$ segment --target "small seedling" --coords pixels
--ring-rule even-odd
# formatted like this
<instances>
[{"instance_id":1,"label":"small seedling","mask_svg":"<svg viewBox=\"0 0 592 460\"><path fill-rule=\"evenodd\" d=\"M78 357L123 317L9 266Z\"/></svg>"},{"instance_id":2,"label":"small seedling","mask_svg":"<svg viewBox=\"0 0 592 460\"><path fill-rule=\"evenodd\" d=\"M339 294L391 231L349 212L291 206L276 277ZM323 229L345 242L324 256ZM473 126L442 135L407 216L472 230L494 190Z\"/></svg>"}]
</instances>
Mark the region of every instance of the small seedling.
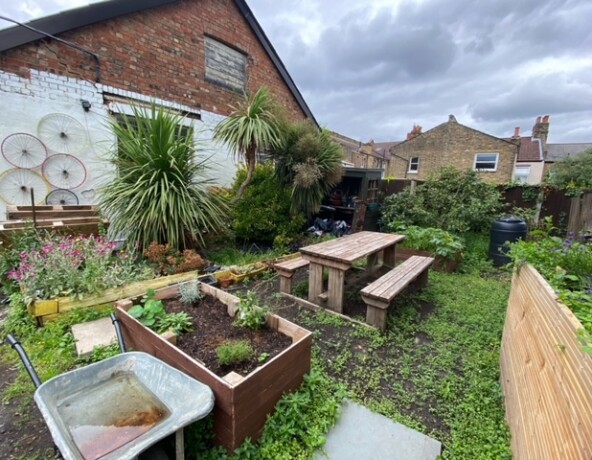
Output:
<instances>
[{"instance_id":1,"label":"small seedling","mask_svg":"<svg viewBox=\"0 0 592 460\"><path fill-rule=\"evenodd\" d=\"M258 362L261 363L265 362L270 356L270 354L266 352L264 352L260 354L258 358Z\"/></svg>"},{"instance_id":2,"label":"small seedling","mask_svg":"<svg viewBox=\"0 0 592 460\"><path fill-rule=\"evenodd\" d=\"M253 358L254 352L251 344L247 341L241 340L243 341L229 341L216 348L216 352L220 365L229 365L243 362L251 360Z\"/></svg>"},{"instance_id":3,"label":"small seedling","mask_svg":"<svg viewBox=\"0 0 592 460\"><path fill-rule=\"evenodd\" d=\"M137 305L131 308L128 312L131 316L140 321L141 323L150 328L155 329L159 318L165 315L164 305L162 301L154 299L155 293L153 289L147 291L147 295L143 297L141 305Z\"/></svg>"},{"instance_id":4,"label":"small seedling","mask_svg":"<svg viewBox=\"0 0 592 460\"><path fill-rule=\"evenodd\" d=\"M258 305L258 300L253 291L248 291L246 296L242 297L237 308L237 312L236 319L234 323L236 326L249 328L250 329L260 329L266 322L269 311L267 307L262 307Z\"/></svg>"}]
</instances>

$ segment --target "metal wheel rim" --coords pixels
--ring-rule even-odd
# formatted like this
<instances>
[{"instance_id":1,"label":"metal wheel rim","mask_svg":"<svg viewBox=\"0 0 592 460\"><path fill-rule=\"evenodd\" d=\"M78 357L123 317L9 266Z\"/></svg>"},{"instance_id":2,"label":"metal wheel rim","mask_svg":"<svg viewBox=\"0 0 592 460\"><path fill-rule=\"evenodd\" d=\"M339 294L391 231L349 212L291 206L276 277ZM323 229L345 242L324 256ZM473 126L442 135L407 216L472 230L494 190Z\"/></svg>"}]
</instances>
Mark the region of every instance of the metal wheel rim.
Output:
<instances>
[{"instance_id":1,"label":"metal wheel rim","mask_svg":"<svg viewBox=\"0 0 592 460\"><path fill-rule=\"evenodd\" d=\"M2 154L8 163L18 168L30 169L40 166L47 157L47 149L40 139L28 133L15 133L6 137L3 141L1 147Z\"/></svg>"},{"instance_id":2,"label":"metal wheel rim","mask_svg":"<svg viewBox=\"0 0 592 460\"><path fill-rule=\"evenodd\" d=\"M34 189L36 200L36 204L43 204L44 198L51 188L41 175L33 171L26 169L18 169L14 168L6 171L0 175L0 199L9 205L29 205L31 202L30 189Z\"/></svg>"},{"instance_id":3,"label":"metal wheel rim","mask_svg":"<svg viewBox=\"0 0 592 460\"><path fill-rule=\"evenodd\" d=\"M83 125L74 118L68 115L60 113L53 113L45 116L40 120L37 129L38 137L44 142L47 147L53 151L61 153L74 154L79 153L87 145L88 141L86 131Z\"/></svg>"},{"instance_id":4,"label":"metal wheel rim","mask_svg":"<svg viewBox=\"0 0 592 460\"><path fill-rule=\"evenodd\" d=\"M76 188L83 184L86 179L87 172L82 162L77 158L68 154L56 154L48 157L42 165L42 173L46 180L54 187L62 189L71 189Z\"/></svg>"},{"instance_id":5,"label":"metal wheel rim","mask_svg":"<svg viewBox=\"0 0 592 460\"><path fill-rule=\"evenodd\" d=\"M44 202L48 205L75 205L79 204L79 200L76 194L70 190L64 189L58 189L51 191L46 197Z\"/></svg>"}]
</instances>

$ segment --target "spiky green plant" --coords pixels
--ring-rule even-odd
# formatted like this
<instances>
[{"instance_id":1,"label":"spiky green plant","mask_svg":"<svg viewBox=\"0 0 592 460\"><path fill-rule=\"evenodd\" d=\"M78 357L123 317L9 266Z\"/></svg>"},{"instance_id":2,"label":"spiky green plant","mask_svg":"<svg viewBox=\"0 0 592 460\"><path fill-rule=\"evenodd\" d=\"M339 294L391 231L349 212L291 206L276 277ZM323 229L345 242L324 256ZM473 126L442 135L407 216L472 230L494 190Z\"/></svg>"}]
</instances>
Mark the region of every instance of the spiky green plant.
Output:
<instances>
[{"instance_id":1,"label":"spiky green plant","mask_svg":"<svg viewBox=\"0 0 592 460\"><path fill-rule=\"evenodd\" d=\"M119 120L113 119L110 124L118 140L117 147L111 152L110 161L117 169L113 179L100 190L101 209L110 217L112 231L126 235L128 243L145 247L154 241L180 249L203 242L202 233L210 231L217 231L223 227L228 210L227 206L220 196L208 193L207 188L213 180L205 177L209 158L198 158L191 130L183 126L183 118L152 104L149 110L132 106L133 116L124 116Z\"/></svg>"},{"instance_id":2,"label":"spiky green plant","mask_svg":"<svg viewBox=\"0 0 592 460\"><path fill-rule=\"evenodd\" d=\"M258 151L264 151L279 145L281 136L277 104L269 90L263 86L251 98L247 98L233 110L230 116L219 123L214 130L214 139L224 143L238 160L245 160L247 167L247 176L234 197L233 202L240 200L246 188L251 183L256 163L256 155Z\"/></svg>"},{"instance_id":3,"label":"spiky green plant","mask_svg":"<svg viewBox=\"0 0 592 460\"><path fill-rule=\"evenodd\" d=\"M323 199L336 184L341 180L343 151L340 146L332 140L330 134L325 130L320 130L309 122L305 121L300 123L283 125L282 144L276 148L272 152L276 160L276 173L281 183L291 189L292 203L292 213L301 212L309 216L319 211Z\"/></svg>"}]
</instances>

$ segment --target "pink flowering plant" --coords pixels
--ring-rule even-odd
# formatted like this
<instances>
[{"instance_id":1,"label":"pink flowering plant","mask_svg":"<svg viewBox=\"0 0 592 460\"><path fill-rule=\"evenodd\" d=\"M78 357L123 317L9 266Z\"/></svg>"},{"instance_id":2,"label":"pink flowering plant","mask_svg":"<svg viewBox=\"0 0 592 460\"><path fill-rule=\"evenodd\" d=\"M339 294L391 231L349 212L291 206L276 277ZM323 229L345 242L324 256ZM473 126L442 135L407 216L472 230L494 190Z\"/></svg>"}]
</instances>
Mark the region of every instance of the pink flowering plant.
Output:
<instances>
[{"instance_id":1,"label":"pink flowering plant","mask_svg":"<svg viewBox=\"0 0 592 460\"><path fill-rule=\"evenodd\" d=\"M114 254L115 244L104 237L86 236L73 237L47 234L42 237L38 248L20 252L20 262L17 268L9 272L8 277L18 283L26 299L47 299L60 296L72 296L80 298L88 294L99 294L105 289L120 286L130 282L152 278L154 274L151 269L139 261L135 251L121 251Z\"/></svg>"}]
</instances>

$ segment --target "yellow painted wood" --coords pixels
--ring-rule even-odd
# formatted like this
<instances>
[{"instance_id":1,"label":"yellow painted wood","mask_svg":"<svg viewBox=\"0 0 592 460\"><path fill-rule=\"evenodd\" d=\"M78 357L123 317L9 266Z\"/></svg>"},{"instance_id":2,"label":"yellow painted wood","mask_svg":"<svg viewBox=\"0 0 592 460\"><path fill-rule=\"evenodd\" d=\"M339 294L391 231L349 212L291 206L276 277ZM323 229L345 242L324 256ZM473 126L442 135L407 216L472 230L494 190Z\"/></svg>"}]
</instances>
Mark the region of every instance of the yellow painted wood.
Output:
<instances>
[{"instance_id":1,"label":"yellow painted wood","mask_svg":"<svg viewBox=\"0 0 592 460\"><path fill-rule=\"evenodd\" d=\"M35 316L43 316L58 313L58 308L59 302L56 300L37 300L32 303L29 307L29 313Z\"/></svg>"}]
</instances>

